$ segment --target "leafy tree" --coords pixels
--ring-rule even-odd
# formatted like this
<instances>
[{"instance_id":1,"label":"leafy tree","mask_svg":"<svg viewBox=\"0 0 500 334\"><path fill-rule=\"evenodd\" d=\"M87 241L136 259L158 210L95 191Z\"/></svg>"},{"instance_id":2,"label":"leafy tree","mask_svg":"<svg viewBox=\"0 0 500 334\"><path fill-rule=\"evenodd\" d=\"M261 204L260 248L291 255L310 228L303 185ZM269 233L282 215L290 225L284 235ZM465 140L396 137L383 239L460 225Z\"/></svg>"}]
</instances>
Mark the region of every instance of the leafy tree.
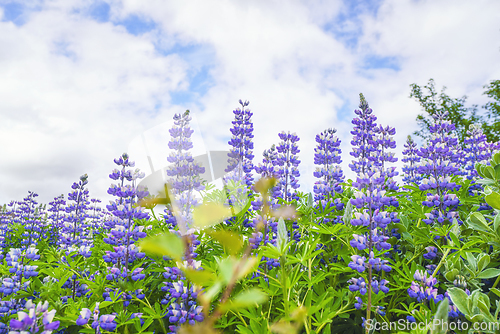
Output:
<instances>
[{"instance_id":1,"label":"leafy tree","mask_svg":"<svg viewBox=\"0 0 500 334\"><path fill-rule=\"evenodd\" d=\"M432 116L439 112L448 112L448 118L456 127L456 134L460 142L463 143L469 125L482 122L481 117L477 115L477 105L473 105L473 107L469 108L465 106L467 95L460 98L452 98L445 93L446 87L443 87L440 94L436 91L434 80L431 78L426 86L421 87L415 83L410 85L411 89L410 98L415 98L420 104L426 113L417 115L417 122L421 128L413 134L425 139L430 137L429 127L433 122Z\"/></svg>"},{"instance_id":2,"label":"leafy tree","mask_svg":"<svg viewBox=\"0 0 500 334\"><path fill-rule=\"evenodd\" d=\"M482 124L483 131L486 135L489 141L494 141L496 142L500 140L500 80L494 80L487 85L483 86L486 90L483 94L494 100L489 102L482 107L487 110L486 114L487 124L486 122Z\"/></svg>"}]
</instances>

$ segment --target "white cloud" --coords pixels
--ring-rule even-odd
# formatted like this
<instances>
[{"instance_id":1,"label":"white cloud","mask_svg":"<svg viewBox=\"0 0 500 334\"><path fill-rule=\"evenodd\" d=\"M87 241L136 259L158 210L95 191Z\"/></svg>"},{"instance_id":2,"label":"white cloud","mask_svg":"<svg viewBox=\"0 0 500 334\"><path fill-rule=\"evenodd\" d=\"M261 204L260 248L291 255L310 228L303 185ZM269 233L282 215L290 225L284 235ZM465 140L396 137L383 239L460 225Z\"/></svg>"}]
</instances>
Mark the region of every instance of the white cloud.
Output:
<instances>
[{"instance_id":1,"label":"white cloud","mask_svg":"<svg viewBox=\"0 0 500 334\"><path fill-rule=\"evenodd\" d=\"M358 16L336 21L337 15L350 13L341 2L258 1L236 2L218 0L183 2L115 0L111 2L111 22L117 22L132 14L155 21L157 28L140 36L129 35L124 26L95 22L85 15L86 2L55 1L30 14L25 25L18 27L9 22L0 22L0 41L4 47L0 57L0 91L5 98L0 101L2 118L0 140L11 144L0 148L5 163L0 167L0 181L6 189L0 196L0 202L21 198L28 189L39 191L45 201L69 189L70 184L86 171L90 174L89 186L95 196L103 197L110 182L107 176L113 167L112 159L122 153L139 133L171 119L174 113L190 109L197 116L206 147L213 150L228 149L229 128L238 99L247 99L254 114L255 142L255 163L261 162L261 152L278 141L277 133L282 130L296 132L302 138L299 142L303 190L311 190L314 140L316 133L335 126L342 141L344 169L348 176L353 177L348 169L353 111L359 103L358 94L363 91L381 124L395 126L399 155L407 135L416 129L415 117L420 111L418 104L408 98L411 83L423 84L435 77L438 89L446 85L451 96L471 95L470 102L483 104L482 85L500 76L498 35L499 5L497 1L483 1L479 4L465 1L384 1L374 16L368 11L357 11ZM199 70L209 65L210 85L207 93L183 106L170 105L169 92L189 89L188 74ZM397 60L399 69L379 68L363 69L367 56L391 57ZM331 30L359 37L357 43L346 46ZM188 53L175 53L179 46L197 46ZM160 55L155 47L165 50L175 54ZM79 14L74 7L83 8Z\"/></svg>"}]
</instances>

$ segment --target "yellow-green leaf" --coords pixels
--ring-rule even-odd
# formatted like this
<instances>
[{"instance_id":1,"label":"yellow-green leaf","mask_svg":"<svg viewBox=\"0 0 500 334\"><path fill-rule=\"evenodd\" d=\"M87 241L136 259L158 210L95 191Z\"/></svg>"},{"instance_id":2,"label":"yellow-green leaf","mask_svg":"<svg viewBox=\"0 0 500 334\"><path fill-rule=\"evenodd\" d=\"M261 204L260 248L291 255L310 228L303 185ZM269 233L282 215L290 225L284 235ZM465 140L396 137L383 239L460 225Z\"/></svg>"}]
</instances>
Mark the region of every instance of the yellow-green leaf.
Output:
<instances>
[{"instance_id":1,"label":"yellow-green leaf","mask_svg":"<svg viewBox=\"0 0 500 334\"><path fill-rule=\"evenodd\" d=\"M238 309L247 308L251 306L256 306L266 301L268 296L261 290L257 288L251 288L241 292L229 301L219 306L223 311L234 310Z\"/></svg>"},{"instance_id":2,"label":"yellow-green leaf","mask_svg":"<svg viewBox=\"0 0 500 334\"><path fill-rule=\"evenodd\" d=\"M216 225L232 216L230 208L226 206L221 204L213 203L209 202L196 207L193 212L193 218L194 226L202 229Z\"/></svg>"},{"instance_id":3,"label":"yellow-green leaf","mask_svg":"<svg viewBox=\"0 0 500 334\"><path fill-rule=\"evenodd\" d=\"M224 248L226 248L230 255L235 255L240 251L243 246L243 241L241 236L235 232L223 230L218 230L216 231L209 231L208 234L213 238L219 242Z\"/></svg>"},{"instance_id":4,"label":"yellow-green leaf","mask_svg":"<svg viewBox=\"0 0 500 334\"><path fill-rule=\"evenodd\" d=\"M149 254L159 255L163 256L164 255L168 256L178 261L181 259L184 254L184 243L180 237L170 232L164 232L162 234L145 238L140 242L139 246L141 250Z\"/></svg>"},{"instance_id":5,"label":"yellow-green leaf","mask_svg":"<svg viewBox=\"0 0 500 334\"><path fill-rule=\"evenodd\" d=\"M187 269L183 269L183 272L187 278L189 280L195 284L199 286L205 287L209 285L216 280L217 276L212 272L208 270L197 270L191 269L185 268Z\"/></svg>"}]
</instances>

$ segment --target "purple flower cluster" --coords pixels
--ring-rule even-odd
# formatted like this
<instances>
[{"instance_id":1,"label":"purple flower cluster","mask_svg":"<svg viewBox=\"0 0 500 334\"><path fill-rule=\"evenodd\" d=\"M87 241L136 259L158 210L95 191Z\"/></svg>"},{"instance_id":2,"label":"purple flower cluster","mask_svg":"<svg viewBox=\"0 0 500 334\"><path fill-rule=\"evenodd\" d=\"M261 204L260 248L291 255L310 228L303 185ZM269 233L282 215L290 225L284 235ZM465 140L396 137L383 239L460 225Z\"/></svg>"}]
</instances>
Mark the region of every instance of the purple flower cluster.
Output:
<instances>
[{"instance_id":1,"label":"purple flower cluster","mask_svg":"<svg viewBox=\"0 0 500 334\"><path fill-rule=\"evenodd\" d=\"M190 138L193 132L188 125L191 120L188 110L183 115L178 114L174 115L174 126L170 129L171 139L167 146L174 151L169 156L167 160L171 164L167 170L167 175L170 177L169 182L171 190L180 209L181 217L179 217L185 225L179 226L182 234L186 234L186 229L192 224L192 209L198 202L194 192L199 191L204 189L200 175L205 172L205 168L196 162L189 151L193 146ZM167 216L171 216L171 212L167 211Z\"/></svg>"},{"instance_id":2,"label":"purple flower cluster","mask_svg":"<svg viewBox=\"0 0 500 334\"><path fill-rule=\"evenodd\" d=\"M475 163L487 164L492 155L490 148L491 145L486 141L486 137L479 126L472 124L467 132L467 135L464 141L463 156L462 166L464 164L465 174L468 179L473 181L469 189L470 193L474 194L481 190L482 188L480 184L474 182L478 179L478 174L475 168Z\"/></svg>"},{"instance_id":3,"label":"purple flower cluster","mask_svg":"<svg viewBox=\"0 0 500 334\"><path fill-rule=\"evenodd\" d=\"M416 298L419 303L425 300L429 301L432 300L436 303L440 302L444 298L442 294L438 294L437 286L438 282L436 278L432 276L428 276L426 271L417 270L414 275L414 281L412 281L411 286L408 290L409 297Z\"/></svg>"},{"instance_id":4,"label":"purple flower cluster","mask_svg":"<svg viewBox=\"0 0 500 334\"><path fill-rule=\"evenodd\" d=\"M344 176L339 164L342 162L341 157L340 141L335 135L336 129L327 129L316 136L317 147L315 148L314 163L319 166L315 169L314 176L320 180L315 182L314 189L314 199L317 203L321 203L321 207L326 207L327 202L332 201L338 211L343 209L343 205L338 198L334 198L336 194L342 193L343 190L340 184L344 181Z\"/></svg>"},{"instance_id":5,"label":"purple flower cluster","mask_svg":"<svg viewBox=\"0 0 500 334\"><path fill-rule=\"evenodd\" d=\"M173 334L177 332L181 325L187 322L191 325L193 325L197 322L201 322L204 318L201 306L197 306L196 301L197 295L198 297L199 288L188 283L179 268L175 267L164 267L163 277L167 280L160 289L165 293L165 297L161 300L161 304L168 305L168 309L165 316L170 323L169 328L170 332L167 334ZM194 261L189 264L186 260L185 265L190 267L196 270L200 269L201 262L197 261Z\"/></svg>"},{"instance_id":6,"label":"purple flower cluster","mask_svg":"<svg viewBox=\"0 0 500 334\"><path fill-rule=\"evenodd\" d=\"M102 240L112 246L112 250L106 250L103 257L104 261L113 265L107 272L106 279L111 281L128 280L136 281L145 278L144 274L141 274L143 268L128 269L137 260L142 260L146 255L138 249L135 242L147 235L144 231L144 227L139 224L136 220L149 220L149 214L144 212L144 208L135 204L149 194L145 188L136 185L137 180L144 177L144 173L141 173L139 169L131 170L135 165L134 161L130 161L128 154L124 153L119 158L114 159L114 163L120 167L120 169L114 169L109 176L113 180L118 181L118 184L112 184L108 190L108 193L116 197L116 201L111 201L107 207L108 211L116 218L107 222L106 225L109 229L109 235ZM139 289L132 292L125 291L121 296L125 307L129 305L132 295L143 298L142 289ZM104 298L109 298L109 293L107 290L103 295ZM131 184L124 184L127 180Z\"/></svg>"},{"instance_id":7,"label":"purple flower cluster","mask_svg":"<svg viewBox=\"0 0 500 334\"><path fill-rule=\"evenodd\" d=\"M89 238L91 233L86 222L86 211L89 204L89 190L85 187L88 183L88 175L86 173L80 177L80 181L78 183L74 182L71 188L73 189L68 195L68 200L66 208L65 206L66 215L64 219L64 223L59 234L59 241L62 248L66 250L68 254L82 246L90 246L92 241Z\"/></svg>"},{"instance_id":8,"label":"purple flower cluster","mask_svg":"<svg viewBox=\"0 0 500 334\"><path fill-rule=\"evenodd\" d=\"M91 326L97 333L101 333L100 329L107 331L112 332L116 330L117 324L115 320L117 314L107 314L99 316L100 312L99 308L99 304L97 302L93 312L93 321ZM90 319L91 315L91 311L87 308L83 308L80 313L79 317L76 321L76 325L81 326L86 325Z\"/></svg>"},{"instance_id":9,"label":"purple flower cluster","mask_svg":"<svg viewBox=\"0 0 500 334\"><path fill-rule=\"evenodd\" d=\"M241 108L234 109L235 120L232 122L233 126L230 130L232 134L232 138L228 143L231 147L230 151L228 154L228 166L225 171L229 174L224 177L225 182L231 179L236 182L240 182L246 185L246 187L250 188L253 182L252 170L254 169L253 162L254 155L252 154L253 146L253 125L251 120L252 114L250 110L244 107L249 106L249 102L240 100Z\"/></svg>"},{"instance_id":10,"label":"purple flower cluster","mask_svg":"<svg viewBox=\"0 0 500 334\"><path fill-rule=\"evenodd\" d=\"M429 142L420 149L418 154L421 158L421 164L418 168L418 172L426 177L420 182L419 189L422 191L427 191L427 199L422 204L433 209L430 213L426 213L426 219L422 220L428 224L438 223L441 224L447 222L451 223L455 217L460 224L459 216L456 210L459 203L457 198L447 194L453 190L457 190L461 187L451 180L452 176L462 174L457 166L461 156L458 146L458 140L454 134L455 127L450 121L446 120L447 113L436 113L433 117L435 122L429 129L431 136Z\"/></svg>"},{"instance_id":11,"label":"purple flower cluster","mask_svg":"<svg viewBox=\"0 0 500 334\"><path fill-rule=\"evenodd\" d=\"M276 147L276 151L278 152L276 159L274 160L274 164L276 175L279 180L274 190L274 196L282 198L286 203L293 199L298 200L299 198L295 191L295 189L299 188L298 179L300 175L298 168L300 161L296 155L300 152L297 143L300 139L295 133L289 133L282 132L278 134L281 141Z\"/></svg>"},{"instance_id":12,"label":"purple flower cluster","mask_svg":"<svg viewBox=\"0 0 500 334\"><path fill-rule=\"evenodd\" d=\"M11 331L9 333L13 334L36 333L43 329L42 334L51 334L53 330L59 329L60 321L53 321L56 311L57 310L48 311L49 304L46 300L43 304L40 302L35 306L31 300L28 300L25 305L27 312L22 311L18 312L18 319L10 319L10 327Z\"/></svg>"},{"instance_id":13,"label":"purple flower cluster","mask_svg":"<svg viewBox=\"0 0 500 334\"><path fill-rule=\"evenodd\" d=\"M404 157L402 160L405 164L402 169L404 173L403 181L406 185L410 185L411 183L415 183L418 185L421 180L422 180L422 176L418 172L418 165L421 159L418 155L418 151L416 142L412 138L411 136L408 136L405 145L404 143L404 148L403 153Z\"/></svg>"},{"instance_id":14,"label":"purple flower cluster","mask_svg":"<svg viewBox=\"0 0 500 334\"><path fill-rule=\"evenodd\" d=\"M368 268L368 283L364 277L353 278L349 287L350 291L359 291L363 295L369 291L367 307L371 309L371 291L377 294L380 290L386 294L389 290L386 279L375 280L374 271L391 272L389 260L377 257L375 253L383 253L391 249L392 245L387 242L389 238L385 232L387 225L393 221L397 221L397 214L385 211L390 205L395 207L399 205L395 197L387 197L385 192L397 190L393 177L397 174L393 167L387 167L386 163L396 162L393 153L388 150L395 147L395 143L392 137L395 133L394 128L378 126L375 122L376 118L362 94L360 94L360 109L355 111L358 117L353 119L354 129L351 133L354 137L352 141L353 149L351 155L357 158L350 166L352 170L358 174L353 186L358 189L349 202L358 209L351 221L352 226L368 227L368 231L363 234L354 234L350 243L352 247L367 253L368 257L359 255L352 255L349 267L361 274ZM359 300L356 304L360 307L363 305Z\"/></svg>"}]
</instances>

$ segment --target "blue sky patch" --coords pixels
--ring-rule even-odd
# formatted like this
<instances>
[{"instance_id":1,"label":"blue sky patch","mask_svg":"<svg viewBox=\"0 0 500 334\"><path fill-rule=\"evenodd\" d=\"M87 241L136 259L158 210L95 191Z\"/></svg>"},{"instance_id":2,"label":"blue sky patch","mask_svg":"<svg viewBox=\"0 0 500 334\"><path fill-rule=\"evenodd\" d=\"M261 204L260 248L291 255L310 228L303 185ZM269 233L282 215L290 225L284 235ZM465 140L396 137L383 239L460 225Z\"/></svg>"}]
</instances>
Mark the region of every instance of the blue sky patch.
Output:
<instances>
[{"instance_id":1,"label":"blue sky patch","mask_svg":"<svg viewBox=\"0 0 500 334\"><path fill-rule=\"evenodd\" d=\"M24 24L25 22L24 18L23 17L24 6L20 3L16 2L10 2L5 4L1 4L0 7L2 7L3 11L3 15L2 20L4 22L13 22L16 26L20 26Z\"/></svg>"},{"instance_id":2,"label":"blue sky patch","mask_svg":"<svg viewBox=\"0 0 500 334\"><path fill-rule=\"evenodd\" d=\"M369 55L364 58L364 61L361 67L363 69L391 69L395 71L400 71L401 69L400 63L397 57L385 57L373 55Z\"/></svg>"},{"instance_id":3,"label":"blue sky patch","mask_svg":"<svg viewBox=\"0 0 500 334\"><path fill-rule=\"evenodd\" d=\"M116 25L120 25L125 27L128 33L136 36L141 35L150 31L154 30L156 27L156 23L150 19L146 19L134 14L133 14L120 21L112 22Z\"/></svg>"},{"instance_id":4,"label":"blue sky patch","mask_svg":"<svg viewBox=\"0 0 500 334\"><path fill-rule=\"evenodd\" d=\"M348 48L353 49L357 47L359 38L363 33L360 14L367 14L372 16L376 16L382 0L344 0L343 5L338 15L333 20L322 27L324 31L328 32L334 35L336 39L344 44Z\"/></svg>"},{"instance_id":5,"label":"blue sky patch","mask_svg":"<svg viewBox=\"0 0 500 334\"><path fill-rule=\"evenodd\" d=\"M213 78L210 73L210 66L204 66L196 71L188 72L189 88L185 90L179 91L174 91L170 92L171 103L175 105L185 105L189 103L197 103L199 98L207 93L209 89L213 86Z\"/></svg>"},{"instance_id":6,"label":"blue sky patch","mask_svg":"<svg viewBox=\"0 0 500 334\"><path fill-rule=\"evenodd\" d=\"M110 5L107 3L103 1L98 1L94 3L90 6L89 12L89 16L90 14L91 18L98 22L108 22L110 17Z\"/></svg>"},{"instance_id":7,"label":"blue sky patch","mask_svg":"<svg viewBox=\"0 0 500 334\"><path fill-rule=\"evenodd\" d=\"M69 58L74 61L76 60L76 53L70 49L70 45L68 42L64 41L58 41L53 44L54 48L54 53L58 55L60 55Z\"/></svg>"}]
</instances>

